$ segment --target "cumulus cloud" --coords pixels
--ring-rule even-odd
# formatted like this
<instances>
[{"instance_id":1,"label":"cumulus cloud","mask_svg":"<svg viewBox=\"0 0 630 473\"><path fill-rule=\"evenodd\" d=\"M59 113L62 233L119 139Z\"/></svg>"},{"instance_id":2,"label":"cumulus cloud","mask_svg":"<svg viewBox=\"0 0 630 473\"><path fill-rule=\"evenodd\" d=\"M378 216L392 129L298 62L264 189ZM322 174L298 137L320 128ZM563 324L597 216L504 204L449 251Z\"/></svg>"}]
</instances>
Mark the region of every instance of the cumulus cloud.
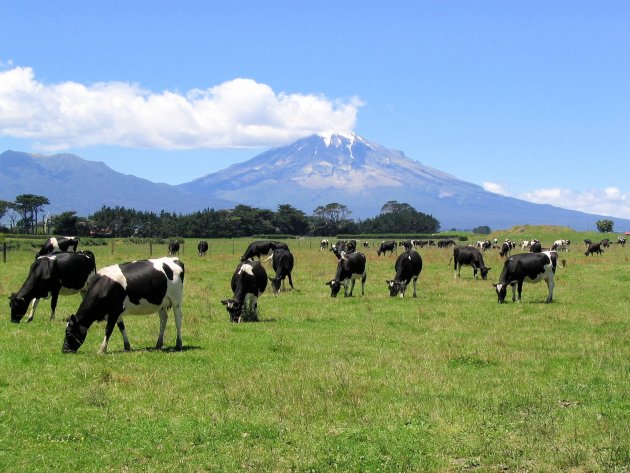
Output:
<instances>
[{"instance_id":1,"label":"cumulus cloud","mask_svg":"<svg viewBox=\"0 0 630 473\"><path fill-rule=\"evenodd\" d=\"M540 204L548 204L558 207L590 213L630 219L630 195L616 187L609 187L602 189L573 190L562 188L545 188L519 193L511 193L505 184L485 182L482 187L488 191Z\"/></svg>"},{"instance_id":2,"label":"cumulus cloud","mask_svg":"<svg viewBox=\"0 0 630 473\"><path fill-rule=\"evenodd\" d=\"M270 86L245 78L239 78L205 89L194 89L184 94L172 91L154 92L144 89L140 85L123 82L104 82L86 85L74 82L46 84L37 80L31 67L12 67L0 72L0 135L33 140L43 150L61 150L73 147L104 145L167 149L262 147L285 143L304 136L326 130L350 131L354 129L358 110L364 104L357 98L331 100L319 94L291 94L274 91Z\"/></svg>"}]
</instances>

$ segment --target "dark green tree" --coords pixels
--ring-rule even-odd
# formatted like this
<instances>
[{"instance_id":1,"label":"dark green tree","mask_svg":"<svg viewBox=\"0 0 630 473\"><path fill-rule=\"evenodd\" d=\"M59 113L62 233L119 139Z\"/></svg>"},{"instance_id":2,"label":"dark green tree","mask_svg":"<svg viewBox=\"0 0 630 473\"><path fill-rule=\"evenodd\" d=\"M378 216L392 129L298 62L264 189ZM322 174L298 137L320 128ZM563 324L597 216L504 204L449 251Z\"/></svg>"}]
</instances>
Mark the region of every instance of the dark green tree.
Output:
<instances>
[{"instance_id":1,"label":"dark green tree","mask_svg":"<svg viewBox=\"0 0 630 473\"><path fill-rule=\"evenodd\" d=\"M77 216L75 211L67 211L52 217L53 232L58 235L78 235L79 233L78 229L79 217Z\"/></svg>"},{"instance_id":2,"label":"dark green tree","mask_svg":"<svg viewBox=\"0 0 630 473\"><path fill-rule=\"evenodd\" d=\"M274 221L276 227L279 233L283 234L298 235L304 235L308 232L309 226L308 218L305 213L288 204L283 204L278 206L278 209L275 214Z\"/></svg>"},{"instance_id":3,"label":"dark green tree","mask_svg":"<svg viewBox=\"0 0 630 473\"><path fill-rule=\"evenodd\" d=\"M323 206L319 206L313 211L315 219L314 224L314 230L320 235L326 236L335 235L339 233L342 226L348 222L351 212L345 205L337 203L330 203Z\"/></svg>"},{"instance_id":4,"label":"dark green tree","mask_svg":"<svg viewBox=\"0 0 630 473\"><path fill-rule=\"evenodd\" d=\"M491 233L491 230L489 226L487 226L483 225L485 226L480 226L476 227L471 231L476 234L487 235Z\"/></svg>"},{"instance_id":5,"label":"dark green tree","mask_svg":"<svg viewBox=\"0 0 630 473\"><path fill-rule=\"evenodd\" d=\"M603 219L596 221L597 230L604 233L608 233L613 231L614 223L612 220L608 219Z\"/></svg>"},{"instance_id":6,"label":"dark green tree","mask_svg":"<svg viewBox=\"0 0 630 473\"><path fill-rule=\"evenodd\" d=\"M19 213L22 218L22 223L25 233L36 233L38 218L38 213L43 210L43 207L50 204L49 199L44 196L42 196L31 194L20 194L15 199L14 208Z\"/></svg>"}]
</instances>

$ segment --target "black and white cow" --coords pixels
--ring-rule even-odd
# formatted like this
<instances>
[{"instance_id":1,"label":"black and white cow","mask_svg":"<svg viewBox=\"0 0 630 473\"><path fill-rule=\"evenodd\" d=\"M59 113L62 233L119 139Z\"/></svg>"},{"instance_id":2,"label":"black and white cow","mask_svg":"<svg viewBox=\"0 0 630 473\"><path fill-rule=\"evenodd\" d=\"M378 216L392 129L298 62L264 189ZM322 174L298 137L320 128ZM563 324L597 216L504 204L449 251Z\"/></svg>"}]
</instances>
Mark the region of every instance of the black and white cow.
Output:
<instances>
[{"instance_id":1,"label":"black and white cow","mask_svg":"<svg viewBox=\"0 0 630 473\"><path fill-rule=\"evenodd\" d=\"M198 256L205 256L208 250L209 246L207 241L203 240L198 243Z\"/></svg>"},{"instance_id":2,"label":"black and white cow","mask_svg":"<svg viewBox=\"0 0 630 473\"><path fill-rule=\"evenodd\" d=\"M230 321L237 323L247 321L258 321L258 312L257 301L259 296L264 293L268 281L267 272L260 262L261 261L248 260L239 263L231 278L231 288L233 292L232 298L221 301L230 315Z\"/></svg>"},{"instance_id":3,"label":"black and white cow","mask_svg":"<svg viewBox=\"0 0 630 473\"><path fill-rule=\"evenodd\" d=\"M367 275L366 266L366 258L364 254L359 252L342 255L338 262L335 278L325 283L331 288L331 297L336 297L339 292L342 284L344 287L344 296L351 297L355 284L355 279L361 279L361 294L364 295L364 287ZM349 293L348 291L348 285L349 281L351 285Z\"/></svg>"},{"instance_id":4,"label":"black and white cow","mask_svg":"<svg viewBox=\"0 0 630 473\"><path fill-rule=\"evenodd\" d=\"M288 249L288 245L285 243L275 241L265 240L255 241L249 244L245 252L241 257L241 262L244 262L255 257L260 259L262 255L263 256L267 256L270 252L280 248Z\"/></svg>"},{"instance_id":5,"label":"black and white cow","mask_svg":"<svg viewBox=\"0 0 630 473\"><path fill-rule=\"evenodd\" d=\"M395 269L396 273L393 280L387 280L386 282L389 288L390 294L393 297L400 294L400 297L404 297L404 294L409 283L413 280L413 298L417 297L416 290L417 280L422 270L422 259L420 255L417 251L412 250L412 251L405 252L398 256L395 265Z\"/></svg>"},{"instance_id":6,"label":"black and white cow","mask_svg":"<svg viewBox=\"0 0 630 473\"><path fill-rule=\"evenodd\" d=\"M274 251L272 258L272 266L275 272L275 276L273 278L269 278L271 282L272 289L275 294L279 293L284 283L285 278L287 278L292 289L294 288L291 275L294 265L294 256L288 249L279 249Z\"/></svg>"},{"instance_id":7,"label":"black and white cow","mask_svg":"<svg viewBox=\"0 0 630 473\"><path fill-rule=\"evenodd\" d=\"M446 239L440 239L437 244L438 248L446 248L452 245L456 245L457 243L452 239L448 238ZM429 241L429 242L430 246L432 240Z\"/></svg>"},{"instance_id":8,"label":"black and white cow","mask_svg":"<svg viewBox=\"0 0 630 473\"><path fill-rule=\"evenodd\" d=\"M485 251L491 248L492 244L491 243L489 240L485 240L483 241L476 241L475 246L483 251Z\"/></svg>"},{"instance_id":9,"label":"black and white cow","mask_svg":"<svg viewBox=\"0 0 630 473\"><path fill-rule=\"evenodd\" d=\"M382 241L379 246L377 250L377 255L380 256L381 254L385 255L387 251L390 251L390 254L393 254L394 251L397 251L397 244L394 240L391 240L387 241Z\"/></svg>"},{"instance_id":10,"label":"black and white cow","mask_svg":"<svg viewBox=\"0 0 630 473\"><path fill-rule=\"evenodd\" d=\"M90 283L85 297L79 307L76 314L71 316L67 325L62 352L67 353L76 353L85 340L89 328L96 321L106 321L105 336L98 353L103 354L107 351L108 342L114 328L117 323L123 335L125 351L131 349L121 318L126 315L146 315L158 312L160 317L160 329L156 345L161 350L168 316L167 309L172 308L175 316L176 334L176 350L182 350L181 328L184 273L184 264L177 258L165 257L156 259L141 260L110 266L100 269Z\"/></svg>"},{"instance_id":11,"label":"black and white cow","mask_svg":"<svg viewBox=\"0 0 630 473\"><path fill-rule=\"evenodd\" d=\"M585 257L586 256L592 255L596 253L600 255L604 252L601 248L601 243L591 243L588 247L585 253Z\"/></svg>"},{"instance_id":12,"label":"black and white cow","mask_svg":"<svg viewBox=\"0 0 630 473\"><path fill-rule=\"evenodd\" d=\"M58 238L54 237L49 238L42 246L39 251L36 255L36 258L45 255L53 253L69 251L72 247L72 251L76 251L78 245L80 241L79 237L71 236L69 237L62 237Z\"/></svg>"},{"instance_id":13,"label":"black and white cow","mask_svg":"<svg viewBox=\"0 0 630 473\"><path fill-rule=\"evenodd\" d=\"M512 249L513 248L511 244L512 243L507 240L502 243L499 255L501 256L499 257L504 257L508 256Z\"/></svg>"},{"instance_id":14,"label":"black and white cow","mask_svg":"<svg viewBox=\"0 0 630 473\"><path fill-rule=\"evenodd\" d=\"M537 240L533 240L530 247L530 252L533 253L540 253L542 252L542 248L541 243Z\"/></svg>"},{"instance_id":15,"label":"black and white cow","mask_svg":"<svg viewBox=\"0 0 630 473\"><path fill-rule=\"evenodd\" d=\"M369 242L367 241L363 241L362 245L364 249L365 248L369 248Z\"/></svg>"},{"instance_id":16,"label":"black and white cow","mask_svg":"<svg viewBox=\"0 0 630 473\"><path fill-rule=\"evenodd\" d=\"M324 249L328 248L329 244L329 240L327 239L322 239L320 243L320 251Z\"/></svg>"},{"instance_id":17,"label":"black and white cow","mask_svg":"<svg viewBox=\"0 0 630 473\"><path fill-rule=\"evenodd\" d=\"M483 280L486 280L488 273L491 268L485 266L480 250L472 246L456 246L453 250L454 272L454 277L456 278L461 277L461 267L464 265L468 265L473 267L473 273L475 280L477 277L477 272L479 271Z\"/></svg>"},{"instance_id":18,"label":"black and white cow","mask_svg":"<svg viewBox=\"0 0 630 473\"><path fill-rule=\"evenodd\" d=\"M176 240L171 242L168 245L168 254L172 256L174 255L178 255L180 247L180 241Z\"/></svg>"},{"instance_id":19,"label":"black and white cow","mask_svg":"<svg viewBox=\"0 0 630 473\"><path fill-rule=\"evenodd\" d=\"M623 247L625 247L626 240L625 237L623 237L619 236L617 242L617 243Z\"/></svg>"},{"instance_id":20,"label":"black and white cow","mask_svg":"<svg viewBox=\"0 0 630 473\"><path fill-rule=\"evenodd\" d=\"M516 302L516 290L518 290L518 302L521 302L522 287L524 282L535 283L545 280L548 288L547 304L553 301L554 278L557 261L557 254L554 250L540 253L524 253L511 256L506 260L498 283L494 285L498 298L498 303L504 303L508 286L512 286L512 300Z\"/></svg>"},{"instance_id":21,"label":"black and white cow","mask_svg":"<svg viewBox=\"0 0 630 473\"><path fill-rule=\"evenodd\" d=\"M40 298L46 298L51 296L51 319L54 319L59 295L69 295L79 293L84 296L90 280L94 275L96 271L94 254L90 251L83 252L61 252L42 256L36 259L31 266L27 278L18 292L11 294L9 303L11 314L11 321L18 324L26 313L32 301L32 306L27 319L28 323L32 321Z\"/></svg>"},{"instance_id":22,"label":"black and white cow","mask_svg":"<svg viewBox=\"0 0 630 473\"><path fill-rule=\"evenodd\" d=\"M562 251L569 252L570 240L564 239L558 239L560 240L555 240L551 248L552 251Z\"/></svg>"}]
</instances>

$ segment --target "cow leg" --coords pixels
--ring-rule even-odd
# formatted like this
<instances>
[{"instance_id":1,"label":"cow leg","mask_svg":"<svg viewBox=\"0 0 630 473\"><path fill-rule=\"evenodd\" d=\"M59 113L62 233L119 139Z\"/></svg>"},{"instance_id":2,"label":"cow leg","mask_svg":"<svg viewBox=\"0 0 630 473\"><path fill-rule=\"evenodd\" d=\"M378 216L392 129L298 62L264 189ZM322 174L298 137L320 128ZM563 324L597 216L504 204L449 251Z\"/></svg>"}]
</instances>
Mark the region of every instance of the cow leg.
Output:
<instances>
[{"instance_id":1,"label":"cow leg","mask_svg":"<svg viewBox=\"0 0 630 473\"><path fill-rule=\"evenodd\" d=\"M512 299L514 303L516 300L516 284L511 284L512 294ZM520 291L519 292L520 294Z\"/></svg>"},{"instance_id":2,"label":"cow leg","mask_svg":"<svg viewBox=\"0 0 630 473\"><path fill-rule=\"evenodd\" d=\"M130 343L127 335L125 326L122 317L120 317L116 325L117 325L120 331L123 338L124 348L125 351L131 351Z\"/></svg>"},{"instance_id":3,"label":"cow leg","mask_svg":"<svg viewBox=\"0 0 630 473\"><path fill-rule=\"evenodd\" d=\"M158 349L162 349L163 345L164 334L167 322L168 316L166 308L162 307L159 311L160 321L160 328L158 337L155 348Z\"/></svg>"},{"instance_id":4,"label":"cow leg","mask_svg":"<svg viewBox=\"0 0 630 473\"><path fill-rule=\"evenodd\" d=\"M175 306L177 307L173 307L174 317L175 315L176 333L177 333L176 338L176 345L175 347L177 351L181 351L183 347L181 331L181 328L183 316L182 311L180 306Z\"/></svg>"},{"instance_id":5,"label":"cow leg","mask_svg":"<svg viewBox=\"0 0 630 473\"><path fill-rule=\"evenodd\" d=\"M417 288L417 277L414 277L413 280L413 297L416 298L417 296L416 290Z\"/></svg>"},{"instance_id":6,"label":"cow leg","mask_svg":"<svg viewBox=\"0 0 630 473\"><path fill-rule=\"evenodd\" d=\"M288 276L288 279L291 289L295 289L294 288L292 281L291 273L288 273L287 278Z\"/></svg>"},{"instance_id":7,"label":"cow leg","mask_svg":"<svg viewBox=\"0 0 630 473\"><path fill-rule=\"evenodd\" d=\"M457 261L455 261L454 268L454 278L456 278L460 277L461 269L461 265L458 265Z\"/></svg>"},{"instance_id":8,"label":"cow leg","mask_svg":"<svg viewBox=\"0 0 630 473\"><path fill-rule=\"evenodd\" d=\"M553 277L549 277L546 281L547 282L548 290L548 297L546 301L546 303L551 303L553 299L554 280Z\"/></svg>"},{"instance_id":9,"label":"cow leg","mask_svg":"<svg viewBox=\"0 0 630 473\"><path fill-rule=\"evenodd\" d=\"M28 314L27 322L31 322L34 318L35 311L37 306L39 302L39 298L34 298L29 305L30 307L29 316Z\"/></svg>"},{"instance_id":10,"label":"cow leg","mask_svg":"<svg viewBox=\"0 0 630 473\"><path fill-rule=\"evenodd\" d=\"M109 338L110 338L115 326L120 319L121 321L121 316L123 309L122 309L117 313L108 313L105 331L105 336L101 346L98 351L98 354L106 354L107 350Z\"/></svg>"},{"instance_id":11,"label":"cow leg","mask_svg":"<svg viewBox=\"0 0 630 473\"><path fill-rule=\"evenodd\" d=\"M54 291L52 292L51 301L51 313L50 320L54 320L55 316L56 308L58 300L59 292Z\"/></svg>"},{"instance_id":12,"label":"cow leg","mask_svg":"<svg viewBox=\"0 0 630 473\"><path fill-rule=\"evenodd\" d=\"M478 270L476 266L473 266L473 274L475 281L477 278L477 274Z\"/></svg>"},{"instance_id":13,"label":"cow leg","mask_svg":"<svg viewBox=\"0 0 630 473\"><path fill-rule=\"evenodd\" d=\"M367 274L365 273L364 273L361 280L361 286L362 294L360 295L364 296L364 286L367 278Z\"/></svg>"},{"instance_id":14,"label":"cow leg","mask_svg":"<svg viewBox=\"0 0 630 473\"><path fill-rule=\"evenodd\" d=\"M348 294L347 287L347 282L346 280L345 291L345 296L348 297L352 297L353 290L355 285L355 281L356 280L352 279L350 281L350 290Z\"/></svg>"},{"instance_id":15,"label":"cow leg","mask_svg":"<svg viewBox=\"0 0 630 473\"><path fill-rule=\"evenodd\" d=\"M518 293L518 301L519 303L522 302L522 293L523 281L519 281L517 285Z\"/></svg>"}]
</instances>

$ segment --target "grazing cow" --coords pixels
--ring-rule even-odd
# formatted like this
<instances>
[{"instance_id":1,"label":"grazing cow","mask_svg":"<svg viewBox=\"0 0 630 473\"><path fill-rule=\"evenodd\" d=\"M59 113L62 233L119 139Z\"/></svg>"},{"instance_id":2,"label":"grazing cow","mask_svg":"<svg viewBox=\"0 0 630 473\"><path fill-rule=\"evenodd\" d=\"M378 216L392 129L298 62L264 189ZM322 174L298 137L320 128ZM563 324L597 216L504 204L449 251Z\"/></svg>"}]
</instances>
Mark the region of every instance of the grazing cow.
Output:
<instances>
[{"instance_id":1,"label":"grazing cow","mask_svg":"<svg viewBox=\"0 0 630 473\"><path fill-rule=\"evenodd\" d=\"M610 244L610 240L608 239L604 239L600 241L600 243L601 247L608 248Z\"/></svg>"},{"instance_id":2,"label":"grazing cow","mask_svg":"<svg viewBox=\"0 0 630 473\"><path fill-rule=\"evenodd\" d=\"M367 241L363 241L362 245L364 249L365 248L368 248L369 246L369 242Z\"/></svg>"},{"instance_id":3,"label":"grazing cow","mask_svg":"<svg viewBox=\"0 0 630 473\"><path fill-rule=\"evenodd\" d=\"M516 289L518 289L518 302L521 302L521 298L523 282L536 283L545 280L548 287L548 296L546 302L551 303L553 298L554 278L557 260L557 253L554 251L547 251L542 253L523 253L509 257L506 261L499 279L499 283L494 285L498 298L498 303L504 303L508 286L512 286L513 302L516 301Z\"/></svg>"},{"instance_id":4,"label":"grazing cow","mask_svg":"<svg viewBox=\"0 0 630 473\"><path fill-rule=\"evenodd\" d=\"M84 342L90 327L94 322L106 320L105 337L97 353L105 354L114 327L125 315L146 315L159 312L160 320L160 329L156 345L161 350L168 316L167 309L172 307L175 317L175 323L177 332L175 349L182 350L181 332L184 273L184 265L178 258L164 257L156 259L140 260L101 268L90 283L87 293L75 315L71 316L68 322L62 352L67 353L75 353ZM130 347L123 325L118 323L123 334L125 349L129 351Z\"/></svg>"},{"instance_id":5,"label":"grazing cow","mask_svg":"<svg viewBox=\"0 0 630 473\"><path fill-rule=\"evenodd\" d=\"M533 240L525 240L521 242L521 250L523 250L530 247Z\"/></svg>"},{"instance_id":6,"label":"grazing cow","mask_svg":"<svg viewBox=\"0 0 630 473\"><path fill-rule=\"evenodd\" d=\"M225 305L230 317L231 322L238 323L248 321L258 321L257 299L265 291L268 280L267 273L265 269L259 261L249 260L239 263L231 279L231 287L233 294L232 299L222 300L221 303Z\"/></svg>"},{"instance_id":7,"label":"grazing cow","mask_svg":"<svg viewBox=\"0 0 630 473\"><path fill-rule=\"evenodd\" d=\"M586 247L588 247L592 242L593 244L592 240L588 239L585 239L583 240Z\"/></svg>"},{"instance_id":8,"label":"grazing cow","mask_svg":"<svg viewBox=\"0 0 630 473\"><path fill-rule=\"evenodd\" d=\"M261 258L262 255L267 256L270 251L274 251L281 248L288 249L288 245L284 243L275 241L265 240L260 241L255 241L249 244L245 252L241 257L241 262L244 262L254 257Z\"/></svg>"},{"instance_id":9,"label":"grazing cow","mask_svg":"<svg viewBox=\"0 0 630 473\"><path fill-rule=\"evenodd\" d=\"M530 248L530 252L533 253L540 253L542 252L542 248L541 244L538 240L534 240L531 245Z\"/></svg>"},{"instance_id":10,"label":"grazing cow","mask_svg":"<svg viewBox=\"0 0 630 473\"><path fill-rule=\"evenodd\" d=\"M377 250L377 255L380 256L381 254L385 255L386 251L390 251L390 254L393 254L394 251L397 251L397 244L394 240L391 240L387 241L382 241L379 246Z\"/></svg>"},{"instance_id":11,"label":"grazing cow","mask_svg":"<svg viewBox=\"0 0 630 473\"><path fill-rule=\"evenodd\" d=\"M498 238L495 237L492 241L493 244L496 245L498 244Z\"/></svg>"},{"instance_id":12,"label":"grazing cow","mask_svg":"<svg viewBox=\"0 0 630 473\"><path fill-rule=\"evenodd\" d=\"M348 241L344 240L339 240L331 247L330 251L333 252L338 259L341 258L342 254L352 253L352 252L356 251L356 240L352 240Z\"/></svg>"},{"instance_id":13,"label":"grazing cow","mask_svg":"<svg viewBox=\"0 0 630 473\"><path fill-rule=\"evenodd\" d=\"M51 319L54 319L59 294L68 295L79 293L84 296L90 280L94 275L96 271L94 254L90 251L83 252L61 252L42 256L36 259L31 266L26 280L18 292L11 294L9 303L11 314L11 321L18 324L26 313L29 305L33 302L27 321L32 322L40 298L46 298L51 296Z\"/></svg>"},{"instance_id":14,"label":"grazing cow","mask_svg":"<svg viewBox=\"0 0 630 473\"><path fill-rule=\"evenodd\" d=\"M411 250L414 246L411 240L406 240L398 243L398 247L399 246L403 247L404 251L407 252Z\"/></svg>"},{"instance_id":15,"label":"grazing cow","mask_svg":"<svg viewBox=\"0 0 630 473\"><path fill-rule=\"evenodd\" d=\"M456 244L455 240L451 239L440 239L437 244L438 248L446 248L452 245L455 246ZM431 240L429 241L429 245L432 245Z\"/></svg>"},{"instance_id":16,"label":"grazing cow","mask_svg":"<svg viewBox=\"0 0 630 473\"><path fill-rule=\"evenodd\" d=\"M395 264L395 269L396 273L393 280L387 280L386 282L389 288L390 294L393 297L399 294L402 298L410 281L413 280L413 298L417 297L416 290L417 280L422 270L422 259L420 255L417 251L410 251L401 254L398 257Z\"/></svg>"},{"instance_id":17,"label":"grazing cow","mask_svg":"<svg viewBox=\"0 0 630 473\"><path fill-rule=\"evenodd\" d=\"M174 255L178 255L180 247L180 244L178 240L177 240L170 242L168 245L168 254L172 256Z\"/></svg>"},{"instance_id":18,"label":"grazing cow","mask_svg":"<svg viewBox=\"0 0 630 473\"><path fill-rule=\"evenodd\" d=\"M209 246L208 247L208 242L204 240L203 240L198 243L198 256L205 256L206 252L207 253Z\"/></svg>"},{"instance_id":19,"label":"grazing cow","mask_svg":"<svg viewBox=\"0 0 630 473\"><path fill-rule=\"evenodd\" d=\"M329 243L329 240L325 239L322 239L320 243L320 251L328 247Z\"/></svg>"},{"instance_id":20,"label":"grazing cow","mask_svg":"<svg viewBox=\"0 0 630 473\"><path fill-rule=\"evenodd\" d=\"M72 247L72 251L76 251L80 240L79 237L72 236L70 237L62 237L58 238L52 237L47 240L42 246L37 254L36 253L36 258L44 255L53 253L69 251Z\"/></svg>"},{"instance_id":21,"label":"grazing cow","mask_svg":"<svg viewBox=\"0 0 630 473\"><path fill-rule=\"evenodd\" d=\"M617 243L623 247L625 247L626 240L625 237L623 237L619 236L617 242Z\"/></svg>"},{"instance_id":22,"label":"grazing cow","mask_svg":"<svg viewBox=\"0 0 630 473\"><path fill-rule=\"evenodd\" d=\"M554 241L554 242L551 248L552 251L562 251L569 252L570 240L561 239Z\"/></svg>"},{"instance_id":23,"label":"grazing cow","mask_svg":"<svg viewBox=\"0 0 630 473\"><path fill-rule=\"evenodd\" d=\"M511 242L508 241L510 240L505 240L507 241L503 242L500 250L500 257L506 257L511 252L512 248Z\"/></svg>"},{"instance_id":24,"label":"grazing cow","mask_svg":"<svg viewBox=\"0 0 630 473\"><path fill-rule=\"evenodd\" d=\"M361 294L364 295L364 285L367 277L366 266L366 258L364 254L355 252L346 255L342 255L338 262L335 278L325 283L331 288L331 297L336 297L339 292L342 284L344 287L344 296L351 297L355 284L355 279L361 279ZM349 280L351 283L350 291L348 293L348 284Z\"/></svg>"},{"instance_id":25,"label":"grazing cow","mask_svg":"<svg viewBox=\"0 0 630 473\"><path fill-rule=\"evenodd\" d=\"M592 254L596 253L600 255L604 252L601 248L601 243L591 243L588 247L585 253L585 256L594 255Z\"/></svg>"},{"instance_id":26,"label":"grazing cow","mask_svg":"<svg viewBox=\"0 0 630 473\"><path fill-rule=\"evenodd\" d=\"M491 242L488 240L484 240L486 241L476 241L475 246L483 251L485 251L491 248Z\"/></svg>"},{"instance_id":27,"label":"grazing cow","mask_svg":"<svg viewBox=\"0 0 630 473\"><path fill-rule=\"evenodd\" d=\"M477 277L477 272L480 271L482 279L486 281L488 273L491 268L485 266L481 252L477 248L470 246L456 246L453 251L454 269L454 278L461 277L461 267L464 265L468 265L473 267L473 273L475 280Z\"/></svg>"},{"instance_id":28,"label":"grazing cow","mask_svg":"<svg viewBox=\"0 0 630 473\"><path fill-rule=\"evenodd\" d=\"M272 266L275 272L275 276L273 278L269 278L274 294L280 293L281 285L284 286L284 281L287 277L292 290L294 287L292 281L291 273L294 266L294 258L291 252L286 249L279 249L274 251L272 258Z\"/></svg>"},{"instance_id":29,"label":"grazing cow","mask_svg":"<svg viewBox=\"0 0 630 473\"><path fill-rule=\"evenodd\" d=\"M425 240L411 240L412 244L414 247L415 248L422 248L429 243Z\"/></svg>"}]
</instances>

